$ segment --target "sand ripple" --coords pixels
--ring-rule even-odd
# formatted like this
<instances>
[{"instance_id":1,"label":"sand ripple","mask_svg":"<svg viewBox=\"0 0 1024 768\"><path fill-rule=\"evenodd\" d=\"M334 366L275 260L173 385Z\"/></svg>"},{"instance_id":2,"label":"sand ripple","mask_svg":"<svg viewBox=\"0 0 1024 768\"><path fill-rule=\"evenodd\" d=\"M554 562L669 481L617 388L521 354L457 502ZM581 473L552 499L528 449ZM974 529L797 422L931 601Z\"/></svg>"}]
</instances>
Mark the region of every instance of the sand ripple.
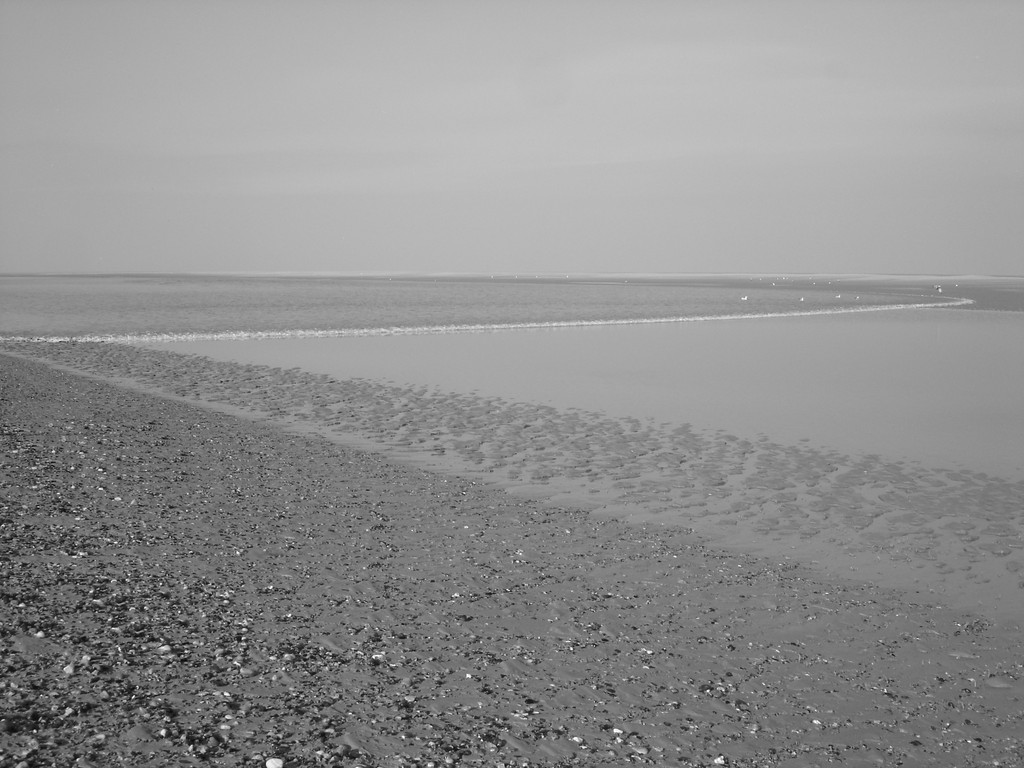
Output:
<instances>
[{"instance_id":1,"label":"sand ripple","mask_svg":"<svg viewBox=\"0 0 1024 768\"><path fill-rule=\"evenodd\" d=\"M55 344L7 343L5 350L48 360L108 378L119 378L147 389L264 417L296 428L323 433L340 442L382 449L392 457L496 483L513 492L580 506L598 514L688 527L722 545L811 562L833 573L938 595L947 602L996 614L1024 615L1024 525L1024 484L978 473L925 468L872 456L852 456L689 428L485 397L355 379L343 381L301 371L220 362L201 357L114 344L84 343Z\"/></svg>"}]
</instances>

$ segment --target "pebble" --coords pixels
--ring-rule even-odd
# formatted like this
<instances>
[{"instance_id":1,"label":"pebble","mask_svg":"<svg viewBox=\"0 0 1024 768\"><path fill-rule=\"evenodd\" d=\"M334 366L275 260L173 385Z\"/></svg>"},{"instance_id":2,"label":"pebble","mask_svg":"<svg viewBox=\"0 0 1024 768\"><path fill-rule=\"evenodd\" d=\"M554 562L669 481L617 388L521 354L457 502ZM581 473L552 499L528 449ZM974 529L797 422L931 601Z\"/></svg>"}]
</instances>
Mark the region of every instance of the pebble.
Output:
<instances>
[{"instance_id":1,"label":"pebble","mask_svg":"<svg viewBox=\"0 0 1024 768\"><path fill-rule=\"evenodd\" d=\"M431 706L431 694L438 683L456 689L448 700L453 708L480 698L486 706L532 722L521 736L503 735L506 765L522 762L514 754L533 756L539 741L560 757L584 744L610 761L658 762L668 740L652 739L652 746L640 746L642 736L618 717L643 718L652 709L669 707L662 680L695 681L708 665L724 666L743 678L753 673L748 707L722 683L722 690L687 706L666 714L680 729L677 739L691 749L709 749L711 736L723 743L759 731L751 752L767 760L767 749L798 749L806 734L775 725L797 725L827 702L828 708L850 716L847 739L878 738L878 724L864 719L873 715L878 702L897 710L908 728L926 730L933 722L912 698L883 698L879 688L909 668L915 696L960 695L973 711L1001 704L1020 690L1020 683L1010 675L1014 660L987 649L984 665L973 651L1005 639L995 629L968 632L954 640L951 627L966 627L969 620L936 607L919 611L896 598L848 586L836 599L809 574L781 563L763 564L697 547L681 535L669 539L659 526L655 537L620 528L618 521L591 524L575 513L549 512L531 504L491 501L495 528L478 539L478 525L467 529L457 514L478 517L480 506L468 502L465 512L452 512L453 528L435 526L422 541L382 526L355 540L369 552L393 541L402 548L379 573L349 583L346 562L325 541L350 541L343 533L376 519L387 525L387 513L417 509L424 497L436 492L446 511L450 493L442 494L442 481L417 474L404 492L402 482L386 483L396 505L362 506L386 497L377 488L391 479L374 465L359 477L360 486L344 485L337 492L327 479L321 494L353 507L343 515L324 515L298 507L271 530L269 521L258 517L259 535L270 551L273 533L280 530L315 537L327 529L335 533L310 539L308 553L299 558L295 594L277 604L276 592L260 593L258 606L268 617L241 640L240 610L221 608L216 598L222 576L245 578L244 567L231 565L223 575L204 570L207 555L228 544L191 528L193 516L169 491L162 501L155 495L148 513L159 525L160 545L175 557L144 571L125 556L120 571L85 563L80 582L97 588L109 605L103 612L123 631L88 635L86 623L68 629L68 639L47 625L53 640L26 635L1 640L0 653L12 650L18 674L0 692L28 707L33 680L57 677L56 693L39 705L64 710L69 686L109 703L124 697L126 681L134 681L136 702L147 707L125 720L121 705L80 706L81 712L53 722L53 729L81 726L84 738L103 727L111 734L99 760L130 760L129 755L158 750L167 765L185 753L215 763L231 752L250 756L245 765L273 768L323 761L312 754L334 729L352 728L351 740L367 749L336 751L346 766L384 764L374 752L393 754L412 747L397 741L422 723L441 719ZM474 708L464 722L454 709L444 708L444 732L437 734L433 757L437 765L492 764L496 737L470 742L469 731L479 727ZM964 723L965 738L984 738L988 755L1007 753L1019 743L1010 733L1005 709L990 724ZM390 593L407 595L406 586L440 605L458 593L459 608L438 608L427 618L390 605ZM310 618L324 595L334 595L343 583L346 634L334 619L328 628ZM286 722L294 737L286 758L265 755L280 735L260 737L267 722ZM75 604L54 601L18 608L24 627L64 608L73 617ZM277 656L295 680L279 671L278 680L294 688L286 697L263 696L262 677L282 668L264 661ZM158 585L183 576L198 577L187 602L177 591L160 601L150 600ZM567 697L565 716L542 707L551 681L580 693ZM508 660L500 665L475 664L472 674L465 670L464 642ZM583 688L575 678L595 663L608 664L607 685ZM807 668L806 660L827 660L848 643L842 633L850 628L858 647L841 665L820 663ZM73 763L72 747L43 747L31 762ZM461 630L441 643L420 640L457 614ZM582 636L625 650L613 661L608 653L573 649ZM266 606L284 606L313 627L276 623ZM177 461L169 466L194 472L187 487L210 488L201 465ZM571 715L591 706L606 706L606 723L575 722ZM222 525L236 526L249 520L248 501L238 510L225 506ZM445 758L436 754L457 739L473 744L470 755ZM943 678L937 682L919 675L922 650L930 655ZM498 575L490 569L522 545L516 571ZM239 693L257 701L253 720L228 727L249 703L238 705ZM193 613L208 633L196 644L180 619ZM216 733L194 750L174 733L207 733L211 723ZM341 651L315 649L310 633L330 632ZM950 742L950 763L976 751L975 742ZM139 725L125 733L132 719L177 723L166 733ZM122 529L98 524L75 535L122 536ZM747 760L706 751L703 764L728 765ZM817 691L835 691L854 681L858 694L849 701ZM41 571L34 578L43 586L64 577L63 571ZM960 679L971 674L979 684L968 694L958 689ZM371 663L375 656L400 663L401 673ZM321 712L309 703L330 696L338 705ZM276 483L272 459L252 459ZM297 498L308 489L282 485L281 497ZM410 721L389 736L392 713ZM695 684L687 683L671 696L681 700L693 693ZM559 734L557 739L530 736L544 726ZM181 526L170 526L163 507L172 504L169 515L182 517ZM201 450L202 442L191 436L181 450ZM461 564L460 545L465 542L473 566ZM397 695L389 688L396 674L406 675ZM601 613L601 624L583 624L593 610ZM73 679L62 677L60 660L75 670ZM799 623L810 611L816 620L811 630ZM345 660L336 674L323 668L337 659ZM51 596L78 595L69 589L45 592ZM808 763L826 758L821 751L805 756ZM22 721L6 726L19 739ZM269 507L277 492L266 491L268 501L252 503ZM263 493L254 480L244 492ZM573 643L565 643L548 629L557 629ZM430 507L423 513L428 525L435 519ZM937 747L928 746L920 759L927 760ZM184 553L197 542L208 549ZM256 663L233 667L249 655ZM226 697L218 689L229 686L236 692ZM884 640L887 653L878 654L876 645ZM215 489L206 504L220 503ZM249 460L229 458L232 468ZM892 605L901 609L894 627ZM169 658L189 661L165 666ZM556 649L549 663L543 652ZM643 666L656 660L663 668ZM21 586L27 593L37 581ZM316 577L323 562L323 582ZM139 527L140 537L153 531Z\"/></svg>"},{"instance_id":2,"label":"pebble","mask_svg":"<svg viewBox=\"0 0 1024 768\"><path fill-rule=\"evenodd\" d=\"M1005 678L993 676L986 679L985 683L988 687L996 689L1003 689L1012 688L1013 686L1011 682Z\"/></svg>"},{"instance_id":3,"label":"pebble","mask_svg":"<svg viewBox=\"0 0 1024 768\"><path fill-rule=\"evenodd\" d=\"M124 734L124 738L131 742L151 741L155 736L155 730L151 725L144 723L139 723L132 727Z\"/></svg>"}]
</instances>

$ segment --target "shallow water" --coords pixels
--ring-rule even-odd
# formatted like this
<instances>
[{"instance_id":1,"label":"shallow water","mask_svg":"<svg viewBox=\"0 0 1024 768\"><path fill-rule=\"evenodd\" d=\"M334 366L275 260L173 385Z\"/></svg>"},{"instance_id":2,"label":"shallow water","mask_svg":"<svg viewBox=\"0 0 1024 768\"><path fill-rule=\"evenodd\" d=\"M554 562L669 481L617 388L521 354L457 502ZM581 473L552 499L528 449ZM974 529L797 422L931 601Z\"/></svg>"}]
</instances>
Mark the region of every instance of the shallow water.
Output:
<instances>
[{"instance_id":1,"label":"shallow water","mask_svg":"<svg viewBox=\"0 0 1024 768\"><path fill-rule=\"evenodd\" d=\"M174 343L155 347L197 353L215 358L326 373L337 378L364 378L539 403L726 431L748 439L763 435L783 444L803 443L856 455L878 454L887 459L987 473L1013 480L1024 479L1024 399L1019 390L1024 377L1024 316L1014 313L911 310L873 313L653 325L568 328L550 330L360 338L259 340Z\"/></svg>"}]
</instances>

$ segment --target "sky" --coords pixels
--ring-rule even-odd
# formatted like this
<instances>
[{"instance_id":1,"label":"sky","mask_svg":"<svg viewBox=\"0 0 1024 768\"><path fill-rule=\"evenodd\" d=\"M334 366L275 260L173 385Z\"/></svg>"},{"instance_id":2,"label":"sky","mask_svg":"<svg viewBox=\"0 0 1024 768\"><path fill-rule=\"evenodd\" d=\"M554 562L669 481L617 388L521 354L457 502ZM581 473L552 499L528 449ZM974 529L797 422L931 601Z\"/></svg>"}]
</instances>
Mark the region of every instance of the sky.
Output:
<instances>
[{"instance_id":1,"label":"sky","mask_svg":"<svg viewBox=\"0 0 1024 768\"><path fill-rule=\"evenodd\" d=\"M0 271L153 272L667 272L1023 274L1024 268L1024 3L977 0L582 1L212 0L0 0Z\"/></svg>"}]
</instances>

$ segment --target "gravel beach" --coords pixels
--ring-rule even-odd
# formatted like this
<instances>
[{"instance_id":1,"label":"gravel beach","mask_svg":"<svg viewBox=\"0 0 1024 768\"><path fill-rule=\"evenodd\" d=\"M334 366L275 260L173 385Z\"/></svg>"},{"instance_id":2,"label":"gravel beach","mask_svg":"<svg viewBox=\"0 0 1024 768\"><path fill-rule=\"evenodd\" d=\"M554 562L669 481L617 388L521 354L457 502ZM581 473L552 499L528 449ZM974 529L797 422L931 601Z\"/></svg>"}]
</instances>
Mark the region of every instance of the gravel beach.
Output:
<instances>
[{"instance_id":1,"label":"gravel beach","mask_svg":"<svg viewBox=\"0 0 1024 768\"><path fill-rule=\"evenodd\" d=\"M1015 624L929 603L901 591L838 579L809 568L717 548L684 526L624 521L525 498L467 479L408 466L327 439L157 396L19 357L0 354L0 659L0 768L44 766L553 766L557 765L790 766L846 765L975 766L1024 765L1024 648Z\"/></svg>"}]
</instances>

